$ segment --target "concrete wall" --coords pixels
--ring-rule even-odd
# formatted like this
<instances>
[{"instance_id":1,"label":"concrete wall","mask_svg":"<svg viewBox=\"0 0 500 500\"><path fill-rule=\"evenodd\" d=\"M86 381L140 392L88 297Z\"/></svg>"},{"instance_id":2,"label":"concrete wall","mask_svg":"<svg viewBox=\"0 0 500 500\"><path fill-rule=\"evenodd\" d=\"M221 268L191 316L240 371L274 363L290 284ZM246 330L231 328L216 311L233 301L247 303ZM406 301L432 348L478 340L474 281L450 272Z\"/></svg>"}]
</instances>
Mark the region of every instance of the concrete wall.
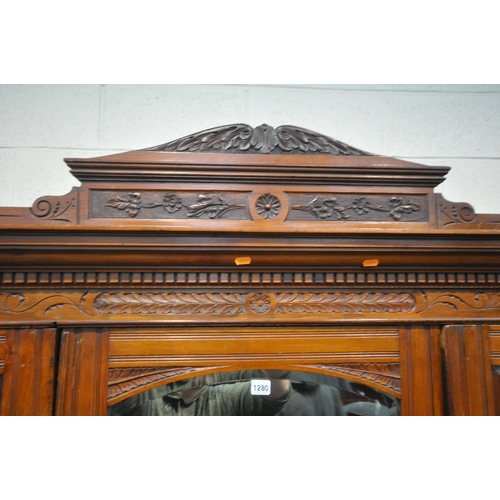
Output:
<instances>
[{"instance_id":1,"label":"concrete wall","mask_svg":"<svg viewBox=\"0 0 500 500\"><path fill-rule=\"evenodd\" d=\"M445 182L437 188L449 201L470 202L480 214L500 212L496 189L500 181L500 85L303 85L0 85L0 206L29 206L40 196L66 194L77 182L62 159L66 157L91 157L153 146L211 127L234 123L245 123L255 126L266 123L276 127L283 124L297 125L330 136L366 151L433 165L445 165L453 167Z\"/></svg>"}]
</instances>

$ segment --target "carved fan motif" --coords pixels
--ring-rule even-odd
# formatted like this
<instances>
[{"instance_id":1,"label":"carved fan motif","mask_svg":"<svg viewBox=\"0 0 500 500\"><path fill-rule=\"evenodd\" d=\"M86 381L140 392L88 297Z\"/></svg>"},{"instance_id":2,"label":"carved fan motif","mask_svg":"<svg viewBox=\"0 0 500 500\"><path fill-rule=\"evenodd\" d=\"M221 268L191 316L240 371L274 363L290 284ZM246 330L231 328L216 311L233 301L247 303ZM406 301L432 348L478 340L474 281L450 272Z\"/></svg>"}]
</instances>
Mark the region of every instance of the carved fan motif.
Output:
<instances>
[{"instance_id":1,"label":"carved fan motif","mask_svg":"<svg viewBox=\"0 0 500 500\"><path fill-rule=\"evenodd\" d=\"M255 153L264 153L319 154L364 156L370 154L329 137L303 128L287 125L283 125L275 129L271 126L264 124L254 128L245 124L233 124L205 130L146 150L153 151L204 152Z\"/></svg>"}]
</instances>

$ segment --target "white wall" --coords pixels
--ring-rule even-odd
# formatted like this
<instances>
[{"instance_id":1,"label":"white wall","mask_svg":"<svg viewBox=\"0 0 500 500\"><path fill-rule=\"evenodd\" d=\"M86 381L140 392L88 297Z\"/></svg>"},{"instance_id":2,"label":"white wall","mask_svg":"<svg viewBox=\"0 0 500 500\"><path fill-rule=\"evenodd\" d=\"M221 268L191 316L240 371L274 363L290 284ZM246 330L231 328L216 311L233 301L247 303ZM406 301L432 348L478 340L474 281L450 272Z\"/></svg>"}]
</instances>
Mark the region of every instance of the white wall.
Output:
<instances>
[{"instance_id":1,"label":"white wall","mask_svg":"<svg viewBox=\"0 0 500 500\"><path fill-rule=\"evenodd\" d=\"M500 203L497 199L497 186L500 182L500 85L306 85L0 85L0 206L30 206L39 196L66 194L78 181L71 176L63 157L91 157L153 146L211 127L234 123L245 123L255 126L266 123L275 127L285 124L297 125L330 136L366 151L433 165L445 165L453 167L446 181L437 188L448 200L471 203L479 213L500 213Z\"/></svg>"}]
</instances>

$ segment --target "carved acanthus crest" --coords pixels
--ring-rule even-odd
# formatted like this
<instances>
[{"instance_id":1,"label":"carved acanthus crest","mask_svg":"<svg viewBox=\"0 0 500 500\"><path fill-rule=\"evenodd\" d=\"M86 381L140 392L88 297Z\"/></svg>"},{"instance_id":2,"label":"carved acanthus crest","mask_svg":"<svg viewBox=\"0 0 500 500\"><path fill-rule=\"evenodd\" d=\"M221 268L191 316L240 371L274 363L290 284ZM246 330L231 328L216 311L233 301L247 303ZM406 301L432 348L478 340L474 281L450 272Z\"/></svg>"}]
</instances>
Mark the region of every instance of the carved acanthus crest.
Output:
<instances>
[{"instance_id":1,"label":"carved acanthus crest","mask_svg":"<svg viewBox=\"0 0 500 500\"><path fill-rule=\"evenodd\" d=\"M363 156L370 154L329 137L300 127L283 125L275 129L271 126L264 124L254 128L245 124L233 124L206 130L148 149L150 151L209 152L248 153L274 153L347 155Z\"/></svg>"}]
</instances>

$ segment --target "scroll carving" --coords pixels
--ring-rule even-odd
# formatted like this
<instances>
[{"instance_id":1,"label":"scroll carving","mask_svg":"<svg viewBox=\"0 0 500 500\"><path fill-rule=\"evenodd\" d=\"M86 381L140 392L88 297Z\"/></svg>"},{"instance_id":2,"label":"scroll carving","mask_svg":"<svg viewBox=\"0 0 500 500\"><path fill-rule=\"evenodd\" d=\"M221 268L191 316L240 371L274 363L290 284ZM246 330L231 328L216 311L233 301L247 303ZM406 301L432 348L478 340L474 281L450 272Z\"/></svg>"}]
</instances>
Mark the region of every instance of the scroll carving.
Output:
<instances>
[{"instance_id":1,"label":"scroll carving","mask_svg":"<svg viewBox=\"0 0 500 500\"><path fill-rule=\"evenodd\" d=\"M400 367L399 363L345 363L341 364L316 365L316 367L330 372L334 374L342 375L351 380L363 382L369 385L383 390L393 395L397 396L401 396L401 390Z\"/></svg>"},{"instance_id":2,"label":"scroll carving","mask_svg":"<svg viewBox=\"0 0 500 500\"><path fill-rule=\"evenodd\" d=\"M469 293L465 292L461 294L448 293L436 295L429 293L429 298L426 298L426 305L422 312L437 306L443 306L451 308L455 313L464 309L477 311L500 310L500 292L487 292Z\"/></svg>"},{"instance_id":3,"label":"scroll carving","mask_svg":"<svg viewBox=\"0 0 500 500\"><path fill-rule=\"evenodd\" d=\"M451 314L466 315L472 313L478 317L496 319L500 311L500 292L494 290L480 291L455 290L371 291L353 291L349 289L334 291L308 290L286 291L264 291L256 286L255 291L238 292L226 291L171 292L153 291L113 291L83 290L37 291L21 293L9 291L0 292L0 315L6 319L14 317L62 319L66 317L96 319L100 316L206 316L236 317L244 316L256 318L272 316L276 319L294 315L303 319L313 315L331 317L338 315L354 316L359 315L412 315L416 318L433 317L447 317Z\"/></svg>"},{"instance_id":4,"label":"scroll carving","mask_svg":"<svg viewBox=\"0 0 500 500\"><path fill-rule=\"evenodd\" d=\"M25 295L18 293L12 293L6 294L0 293L0 312L15 314L27 314L25 313L35 314L39 313L44 315L52 311L66 306L77 310L82 313L89 315L84 310L84 302L87 296L87 292L81 295L80 304L70 298L61 294L55 294L33 300L26 300Z\"/></svg>"},{"instance_id":5,"label":"scroll carving","mask_svg":"<svg viewBox=\"0 0 500 500\"><path fill-rule=\"evenodd\" d=\"M439 225L443 227L453 224L465 224L473 222L476 217L475 211L471 205L466 203L453 203L449 202L442 197L442 195L437 194L438 203L437 206L437 212Z\"/></svg>"},{"instance_id":6,"label":"scroll carving","mask_svg":"<svg viewBox=\"0 0 500 500\"><path fill-rule=\"evenodd\" d=\"M60 222L75 222L76 218L76 197L71 193L63 197L45 196L36 200L30 210L31 214L36 218Z\"/></svg>"},{"instance_id":7,"label":"scroll carving","mask_svg":"<svg viewBox=\"0 0 500 500\"><path fill-rule=\"evenodd\" d=\"M275 129L271 126L264 124L254 128L245 124L234 124L205 130L149 149L151 151L209 152L248 153L274 153L348 155L361 156L370 154L326 136L300 127L284 125Z\"/></svg>"}]
</instances>

